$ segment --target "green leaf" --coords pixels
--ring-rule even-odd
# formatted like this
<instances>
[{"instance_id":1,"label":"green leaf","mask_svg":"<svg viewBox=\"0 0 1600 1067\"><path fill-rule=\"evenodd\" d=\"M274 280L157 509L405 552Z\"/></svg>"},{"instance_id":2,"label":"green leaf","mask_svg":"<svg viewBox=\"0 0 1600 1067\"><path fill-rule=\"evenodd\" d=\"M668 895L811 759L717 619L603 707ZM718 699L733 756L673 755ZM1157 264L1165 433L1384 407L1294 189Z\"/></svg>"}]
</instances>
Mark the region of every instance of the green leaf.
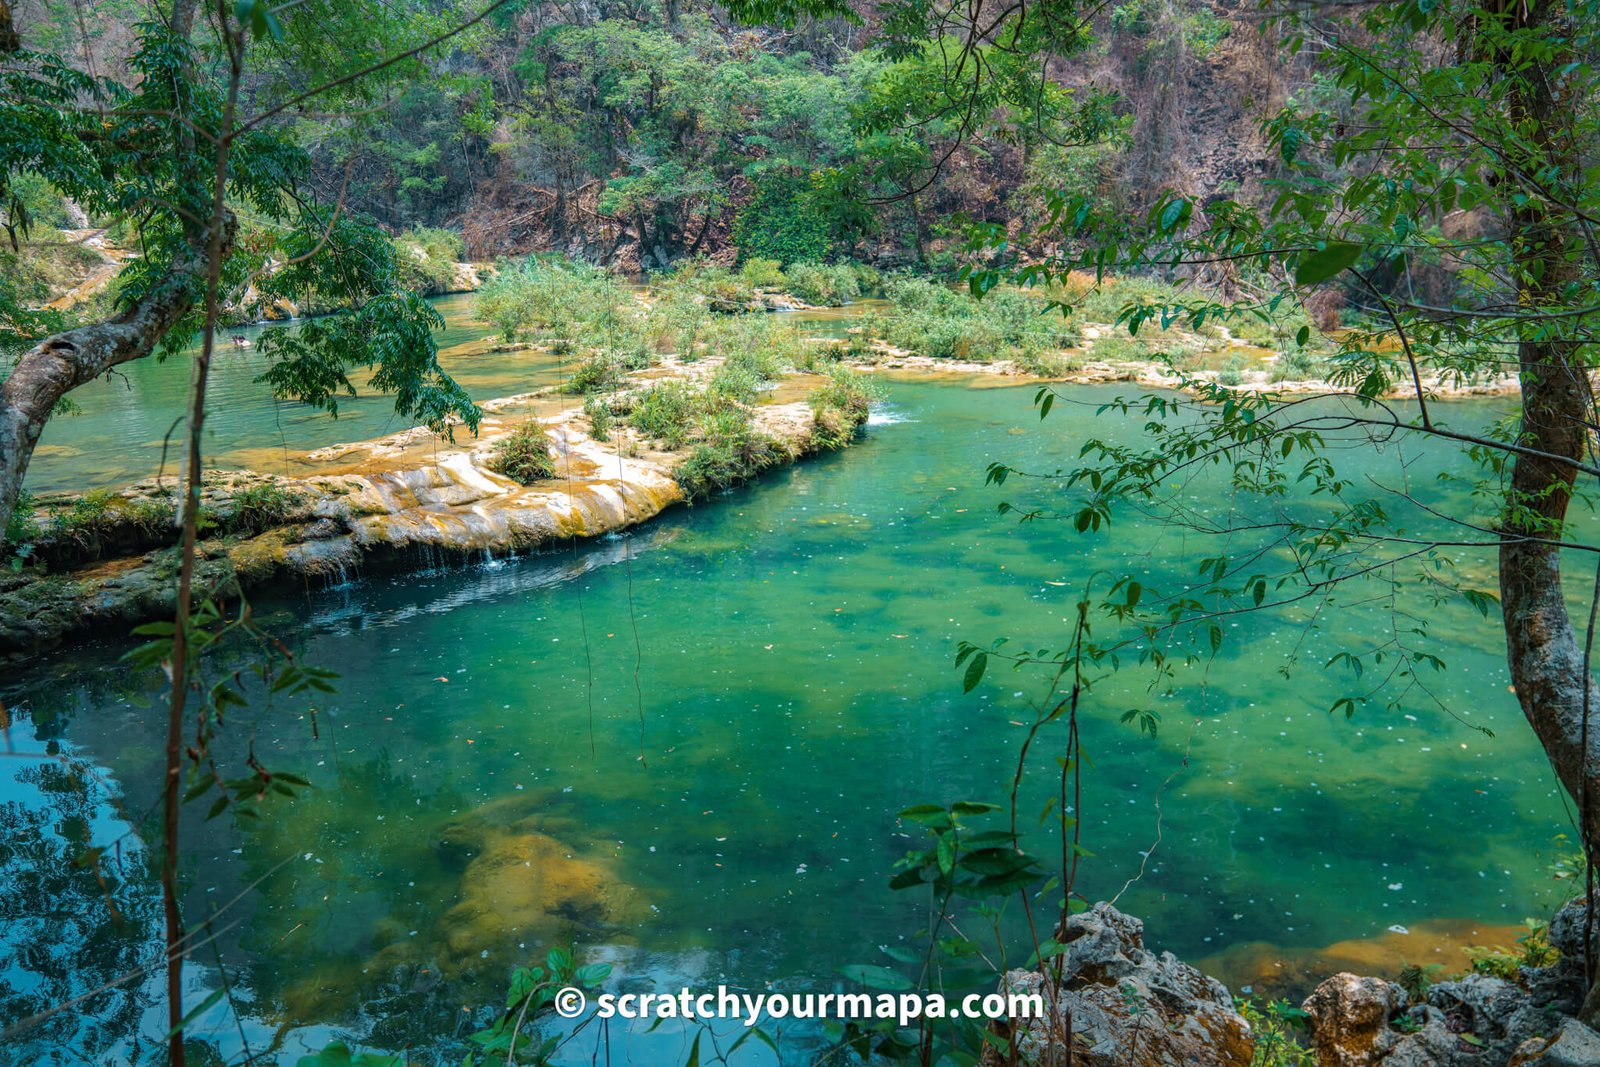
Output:
<instances>
[{"instance_id":1,"label":"green leaf","mask_svg":"<svg viewBox=\"0 0 1600 1067\"><path fill-rule=\"evenodd\" d=\"M891 878L889 882L889 888L895 891L907 889L924 883L920 869L912 868L900 872Z\"/></svg>"},{"instance_id":2,"label":"green leaf","mask_svg":"<svg viewBox=\"0 0 1600 1067\"><path fill-rule=\"evenodd\" d=\"M919 804L902 810L898 813L899 817L908 819L927 825L931 825L937 822L948 825L948 812L946 808L936 804Z\"/></svg>"},{"instance_id":3,"label":"green leaf","mask_svg":"<svg viewBox=\"0 0 1600 1067\"><path fill-rule=\"evenodd\" d=\"M985 802L963 801L957 801L951 805L950 811L958 815L971 815L982 814L1002 810L1000 805Z\"/></svg>"},{"instance_id":4,"label":"green leaf","mask_svg":"<svg viewBox=\"0 0 1600 1067\"><path fill-rule=\"evenodd\" d=\"M1353 264L1362 252L1362 245L1346 242L1328 242L1325 247L1301 259L1296 269L1295 280L1298 285L1314 285L1329 279Z\"/></svg>"},{"instance_id":5,"label":"green leaf","mask_svg":"<svg viewBox=\"0 0 1600 1067\"><path fill-rule=\"evenodd\" d=\"M963 676L963 693L971 692L980 682L985 672L987 664L987 653L979 652L972 657Z\"/></svg>"},{"instance_id":6,"label":"green leaf","mask_svg":"<svg viewBox=\"0 0 1600 1067\"><path fill-rule=\"evenodd\" d=\"M580 985L590 988L596 987L605 981L613 971L612 964L605 963L586 965L577 969L574 976Z\"/></svg>"}]
</instances>

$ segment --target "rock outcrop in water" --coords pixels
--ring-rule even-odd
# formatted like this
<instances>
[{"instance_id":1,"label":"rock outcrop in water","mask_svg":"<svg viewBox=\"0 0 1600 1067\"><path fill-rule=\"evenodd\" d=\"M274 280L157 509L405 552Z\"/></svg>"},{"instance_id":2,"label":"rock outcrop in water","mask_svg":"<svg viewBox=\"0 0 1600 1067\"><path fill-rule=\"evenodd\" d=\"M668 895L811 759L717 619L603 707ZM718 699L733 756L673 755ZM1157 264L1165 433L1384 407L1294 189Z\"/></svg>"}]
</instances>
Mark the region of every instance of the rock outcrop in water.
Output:
<instances>
[{"instance_id":1,"label":"rock outcrop in water","mask_svg":"<svg viewBox=\"0 0 1600 1067\"><path fill-rule=\"evenodd\" d=\"M1413 1004L1402 987L1379 978L1340 974L1323 981L1302 1005L1310 1018L1312 1043L1320 1067L1600 1067L1600 1035L1574 1018L1583 998L1583 901L1575 901L1564 907L1551 924L1549 938L1561 957L1548 967L1520 967L1517 981L1477 974L1429 985L1420 1003Z\"/></svg>"},{"instance_id":2,"label":"rock outcrop in water","mask_svg":"<svg viewBox=\"0 0 1600 1067\"><path fill-rule=\"evenodd\" d=\"M1069 1018L1075 1067L1251 1067L1254 1048L1248 1023L1240 1016L1226 987L1167 952L1156 955L1143 947L1143 922L1103 902L1068 920L1062 982L1052 993L1046 976L1038 971L1010 971L1003 984L1015 992L1043 994L1050 1009L1046 1018L1014 1021L1009 1037L1022 1063L1045 1065L1067 1063L1063 1042Z\"/></svg>"},{"instance_id":3,"label":"rock outcrop in water","mask_svg":"<svg viewBox=\"0 0 1600 1067\"><path fill-rule=\"evenodd\" d=\"M472 445L438 448L439 440L424 430L410 430L381 440L325 449L309 455L329 472L297 479L244 472L207 472L204 511L227 535L201 542L196 587L225 600L270 581L328 580L360 567L403 568L527 551L571 539L586 539L638 525L687 498L677 475L686 453L651 451L641 436L616 428L609 443L591 437L588 417L573 410L543 420L555 456L556 478L525 486L492 470L493 446L529 419L503 413L524 397L488 402L480 435ZM82 548L76 569L42 576L26 572L0 576L0 659L29 654L77 633L131 625L172 614L174 604L176 480L140 482L114 494L96 494L94 537L144 554L105 560L87 543L52 548L68 555ZM751 409L751 429L769 444L752 474L837 444L864 422L866 413L799 402L760 404ZM704 378L705 368L693 367L684 376Z\"/></svg>"},{"instance_id":4,"label":"rock outcrop in water","mask_svg":"<svg viewBox=\"0 0 1600 1067\"><path fill-rule=\"evenodd\" d=\"M1309 1047L1317 1067L1600 1067L1600 1034L1574 1018L1584 997L1583 950L1584 901L1567 904L1550 924L1549 939L1561 956L1548 966L1519 968L1515 981L1476 973L1433 984L1417 999L1388 979L1344 973L1323 980L1303 1004L1309 1023ZM1238 1013L1226 987L1168 953L1157 955L1144 948L1142 922L1102 903L1069 920L1061 983L1056 987L1047 972L1018 970L1007 973L1002 989L1045 996L1048 1017L995 1024L1017 1052L1017 1062L1045 1066L1066 1063L1068 1020L1074 1067L1252 1067L1258 1050L1248 1022ZM990 1047L983 1062L995 1066L1008 1061Z\"/></svg>"}]
</instances>

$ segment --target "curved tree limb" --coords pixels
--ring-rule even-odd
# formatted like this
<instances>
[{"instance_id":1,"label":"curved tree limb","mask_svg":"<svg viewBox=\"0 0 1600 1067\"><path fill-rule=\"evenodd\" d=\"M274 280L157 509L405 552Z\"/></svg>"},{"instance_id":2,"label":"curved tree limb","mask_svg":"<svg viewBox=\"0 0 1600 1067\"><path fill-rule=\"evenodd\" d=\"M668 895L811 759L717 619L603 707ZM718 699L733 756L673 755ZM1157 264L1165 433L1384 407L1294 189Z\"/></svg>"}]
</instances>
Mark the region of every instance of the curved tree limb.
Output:
<instances>
[{"instance_id":1,"label":"curved tree limb","mask_svg":"<svg viewBox=\"0 0 1600 1067\"><path fill-rule=\"evenodd\" d=\"M196 243L200 251L190 251L144 296L108 320L69 329L45 339L21 356L10 375L0 385L0 529L4 528L15 507L32 453L55 406L67 393L119 365L148 356L162 339L198 302L207 273L207 251L212 242L208 234ZM237 225L231 214L225 218L220 236L225 255L231 250Z\"/></svg>"}]
</instances>

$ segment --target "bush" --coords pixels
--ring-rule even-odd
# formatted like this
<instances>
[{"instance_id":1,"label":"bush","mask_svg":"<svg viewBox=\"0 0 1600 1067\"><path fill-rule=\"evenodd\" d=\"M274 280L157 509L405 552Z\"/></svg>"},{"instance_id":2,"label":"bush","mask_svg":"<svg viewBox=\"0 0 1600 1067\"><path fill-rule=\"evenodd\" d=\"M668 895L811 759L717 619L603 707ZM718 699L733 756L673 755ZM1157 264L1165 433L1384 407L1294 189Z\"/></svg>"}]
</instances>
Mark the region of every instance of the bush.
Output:
<instances>
[{"instance_id":1,"label":"bush","mask_svg":"<svg viewBox=\"0 0 1600 1067\"><path fill-rule=\"evenodd\" d=\"M653 280L652 286L658 294L658 300L681 301L686 298L713 311L724 313L736 313L749 310L755 299L753 284L746 279L742 272L736 273L727 268L700 260L688 260L679 264L669 273Z\"/></svg>"},{"instance_id":2,"label":"bush","mask_svg":"<svg viewBox=\"0 0 1600 1067\"><path fill-rule=\"evenodd\" d=\"M856 277L857 289L860 296L881 291L884 281L884 276L878 268L869 264L851 261L848 265Z\"/></svg>"},{"instance_id":3,"label":"bush","mask_svg":"<svg viewBox=\"0 0 1600 1067\"><path fill-rule=\"evenodd\" d=\"M556 477L556 466L550 450L549 436L543 425L534 420L519 425L510 435L494 444L488 467L524 486Z\"/></svg>"},{"instance_id":4,"label":"bush","mask_svg":"<svg viewBox=\"0 0 1600 1067\"><path fill-rule=\"evenodd\" d=\"M444 229L419 226L395 239L395 263L400 282L404 287L429 295L452 291L455 287L456 267L466 256L464 240L458 233Z\"/></svg>"},{"instance_id":5,"label":"bush","mask_svg":"<svg viewBox=\"0 0 1600 1067\"><path fill-rule=\"evenodd\" d=\"M917 278L901 278L890 282L886 290L893 309L876 322L875 328L891 345L928 357L961 360L1017 359L1039 365L1051 354L1078 342L1079 329L1050 307L1043 294L1017 289L996 289L981 300L966 292Z\"/></svg>"},{"instance_id":6,"label":"bush","mask_svg":"<svg viewBox=\"0 0 1600 1067\"><path fill-rule=\"evenodd\" d=\"M828 382L812 395L811 402L814 420L813 443L821 449L835 450L845 447L868 417L871 403L882 394L878 383L865 375L842 366L835 366L827 372Z\"/></svg>"},{"instance_id":7,"label":"bush","mask_svg":"<svg viewBox=\"0 0 1600 1067\"><path fill-rule=\"evenodd\" d=\"M1308 330L1306 346L1323 347L1325 340L1304 308L1284 302L1275 312L1262 311L1266 318L1253 314L1240 314L1229 319L1227 323L1231 336L1244 343L1271 348L1299 347L1299 336L1302 329Z\"/></svg>"},{"instance_id":8,"label":"bush","mask_svg":"<svg viewBox=\"0 0 1600 1067\"><path fill-rule=\"evenodd\" d=\"M813 262L801 262L785 268L786 290L798 299L808 304L823 306L842 306L860 296L860 283L854 268L848 264L825 265Z\"/></svg>"},{"instance_id":9,"label":"bush","mask_svg":"<svg viewBox=\"0 0 1600 1067\"><path fill-rule=\"evenodd\" d=\"M288 521L299 499L298 495L273 482L263 482L240 490L232 495L229 510L220 525L230 532L241 533L258 533L283 524Z\"/></svg>"},{"instance_id":10,"label":"bush","mask_svg":"<svg viewBox=\"0 0 1600 1067\"><path fill-rule=\"evenodd\" d=\"M676 478L692 501L747 480L764 469L784 461L788 457L773 439L754 430L747 414L742 409L727 407L706 412L698 422L700 440L676 471Z\"/></svg>"},{"instance_id":11,"label":"bush","mask_svg":"<svg viewBox=\"0 0 1600 1067\"><path fill-rule=\"evenodd\" d=\"M763 376L749 365L729 360L715 371L708 386L708 394L715 399L744 404L752 403L759 395L766 381Z\"/></svg>"},{"instance_id":12,"label":"bush","mask_svg":"<svg viewBox=\"0 0 1600 1067\"><path fill-rule=\"evenodd\" d=\"M479 293L478 314L498 330L507 343L514 342L522 332L536 328L542 336L570 339L610 336L618 324L633 317L631 296L607 272L589 264L558 258L544 259L529 257L520 264L503 264L497 274Z\"/></svg>"},{"instance_id":13,"label":"bush","mask_svg":"<svg viewBox=\"0 0 1600 1067\"><path fill-rule=\"evenodd\" d=\"M27 171L22 171L8 177L8 190L15 205L26 215L29 228L37 226L61 230L72 228L72 222L67 211L63 194L44 177ZM13 218L14 223L21 220Z\"/></svg>"},{"instance_id":14,"label":"bush","mask_svg":"<svg viewBox=\"0 0 1600 1067\"><path fill-rule=\"evenodd\" d=\"M584 411L590 421L590 435L595 441L605 442L609 440L614 414L609 402L592 395L585 398Z\"/></svg>"},{"instance_id":15,"label":"bush","mask_svg":"<svg viewBox=\"0 0 1600 1067\"><path fill-rule=\"evenodd\" d=\"M631 425L642 433L659 441L668 450L676 450L686 442L701 403L700 395L684 381L672 380L652 385L636 395L628 418Z\"/></svg>"},{"instance_id":16,"label":"bush","mask_svg":"<svg viewBox=\"0 0 1600 1067\"><path fill-rule=\"evenodd\" d=\"M769 173L758 181L752 198L736 215L732 232L741 262L756 258L772 260L783 266L798 262L820 260L828 255L830 244L826 215L817 202L816 194L806 177L792 172Z\"/></svg>"},{"instance_id":17,"label":"bush","mask_svg":"<svg viewBox=\"0 0 1600 1067\"><path fill-rule=\"evenodd\" d=\"M121 528L147 535L163 527L173 527L176 512L175 505L149 500L129 500L107 489L89 491L66 508L52 511L43 532L49 539L71 542L83 548L94 548L102 539L112 536Z\"/></svg>"},{"instance_id":18,"label":"bush","mask_svg":"<svg viewBox=\"0 0 1600 1067\"><path fill-rule=\"evenodd\" d=\"M780 289L787 283L780 261L774 259L752 258L743 262L739 273L744 282L752 287Z\"/></svg>"},{"instance_id":19,"label":"bush","mask_svg":"<svg viewBox=\"0 0 1600 1067\"><path fill-rule=\"evenodd\" d=\"M596 355L582 362L562 387L563 392L571 394L589 394L614 390L623 383L623 368L605 355Z\"/></svg>"},{"instance_id":20,"label":"bush","mask_svg":"<svg viewBox=\"0 0 1600 1067\"><path fill-rule=\"evenodd\" d=\"M1230 387L1236 387L1242 384L1244 379L1243 372L1244 368L1243 361L1236 355L1230 355L1225 361L1218 374L1217 380L1219 384Z\"/></svg>"},{"instance_id":21,"label":"bush","mask_svg":"<svg viewBox=\"0 0 1600 1067\"><path fill-rule=\"evenodd\" d=\"M663 354L675 353L686 362L698 358L698 350L704 335L712 320L711 300L692 287L680 285L669 285L659 290L643 322L641 343L647 348Z\"/></svg>"},{"instance_id":22,"label":"bush","mask_svg":"<svg viewBox=\"0 0 1600 1067\"><path fill-rule=\"evenodd\" d=\"M1290 381L1319 380L1323 378L1326 372L1326 363L1312 348L1291 345L1280 353L1273 365L1270 377L1273 382Z\"/></svg>"},{"instance_id":23,"label":"bush","mask_svg":"<svg viewBox=\"0 0 1600 1067\"><path fill-rule=\"evenodd\" d=\"M1306 1027L1307 1014L1285 1001L1271 1001L1259 1006L1252 999L1236 998L1236 1007L1249 1025L1254 1038L1254 1050L1250 1067L1316 1067L1318 1061L1314 1052L1303 1045L1301 1039Z\"/></svg>"},{"instance_id":24,"label":"bush","mask_svg":"<svg viewBox=\"0 0 1600 1067\"><path fill-rule=\"evenodd\" d=\"M1084 321L1100 324L1116 324L1129 306L1167 305L1186 302L1194 297L1178 287L1156 279L1132 277L1106 279L1096 285L1091 277L1070 280L1057 296L1072 304ZM1156 323L1141 327L1141 333L1157 334Z\"/></svg>"},{"instance_id":25,"label":"bush","mask_svg":"<svg viewBox=\"0 0 1600 1067\"><path fill-rule=\"evenodd\" d=\"M871 403L882 396L882 389L878 382L867 375L842 366L835 366L827 372L828 382L811 395L812 408L830 407L864 420L869 412Z\"/></svg>"},{"instance_id":26,"label":"bush","mask_svg":"<svg viewBox=\"0 0 1600 1067\"><path fill-rule=\"evenodd\" d=\"M819 342L804 344L794 353L793 364L797 370L815 373L823 373L833 367L840 365L840 361L848 357L852 359L865 359L865 353L857 354L857 346L850 344L859 334L852 334L850 340L843 342Z\"/></svg>"}]
</instances>

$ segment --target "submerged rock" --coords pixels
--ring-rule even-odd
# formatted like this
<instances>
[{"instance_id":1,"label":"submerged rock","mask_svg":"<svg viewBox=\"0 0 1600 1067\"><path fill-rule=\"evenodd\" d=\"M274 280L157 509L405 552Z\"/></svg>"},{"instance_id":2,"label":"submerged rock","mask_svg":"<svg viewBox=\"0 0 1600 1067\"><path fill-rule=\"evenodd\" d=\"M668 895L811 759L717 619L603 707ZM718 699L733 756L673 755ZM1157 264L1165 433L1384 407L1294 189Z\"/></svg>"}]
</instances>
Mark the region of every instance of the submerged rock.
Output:
<instances>
[{"instance_id":1,"label":"submerged rock","mask_svg":"<svg viewBox=\"0 0 1600 1067\"><path fill-rule=\"evenodd\" d=\"M1067 1063L1063 1041L1069 1018L1074 1067L1250 1067L1254 1050L1249 1026L1234 1008L1228 988L1166 952L1157 955L1143 948L1143 922L1102 902L1068 920L1062 984L1052 993L1046 976L1038 971L1010 971L1005 977L1004 988L1017 992L1042 994L1050 1011L1045 1019L1012 1020L1009 1033L1021 1063L1041 1065ZM1001 1063L990 1048L988 1063Z\"/></svg>"},{"instance_id":2,"label":"submerged rock","mask_svg":"<svg viewBox=\"0 0 1600 1067\"><path fill-rule=\"evenodd\" d=\"M521 833L495 839L468 865L461 883L462 901L441 918L439 936L452 961L464 961L518 938L557 943L579 933L591 935L639 918L643 908L636 891L618 880L599 862L577 856L567 845L542 833Z\"/></svg>"}]
</instances>

